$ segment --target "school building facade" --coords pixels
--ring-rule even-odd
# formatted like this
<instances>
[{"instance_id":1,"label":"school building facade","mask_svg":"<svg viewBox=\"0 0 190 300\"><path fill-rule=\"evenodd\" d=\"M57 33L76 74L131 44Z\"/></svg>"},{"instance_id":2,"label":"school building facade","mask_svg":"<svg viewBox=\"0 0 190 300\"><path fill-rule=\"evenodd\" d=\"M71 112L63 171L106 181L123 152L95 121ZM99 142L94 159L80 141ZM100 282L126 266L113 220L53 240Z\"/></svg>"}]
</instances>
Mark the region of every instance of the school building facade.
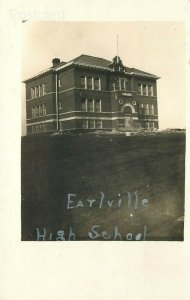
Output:
<instances>
[{"instance_id":1,"label":"school building facade","mask_svg":"<svg viewBox=\"0 0 190 300\"><path fill-rule=\"evenodd\" d=\"M157 83L158 76L133 68L124 66L119 56L115 56L112 61L87 55L80 55L80 56L68 62L62 62L57 57L52 60L53 66L24 81L26 88L26 116L27 134L34 134L59 131L78 130L84 131L89 130L118 130L131 131L144 129L151 130L158 129Z\"/></svg>"}]
</instances>

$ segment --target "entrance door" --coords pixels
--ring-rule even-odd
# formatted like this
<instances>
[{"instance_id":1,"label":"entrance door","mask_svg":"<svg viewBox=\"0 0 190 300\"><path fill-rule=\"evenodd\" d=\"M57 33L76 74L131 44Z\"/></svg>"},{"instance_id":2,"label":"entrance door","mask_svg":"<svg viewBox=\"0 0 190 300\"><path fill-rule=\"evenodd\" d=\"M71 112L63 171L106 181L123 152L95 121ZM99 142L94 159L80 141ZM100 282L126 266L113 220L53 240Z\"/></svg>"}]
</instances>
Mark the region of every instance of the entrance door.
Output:
<instances>
[{"instance_id":1,"label":"entrance door","mask_svg":"<svg viewBox=\"0 0 190 300\"><path fill-rule=\"evenodd\" d=\"M132 129L132 123L133 119L132 121L132 116L126 116L125 114L124 119L125 129L129 129L128 130Z\"/></svg>"},{"instance_id":2,"label":"entrance door","mask_svg":"<svg viewBox=\"0 0 190 300\"><path fill-rule=\"evenodd\" d=\"M130 130L133 128L133 123L132 114L132 110L130 106L126 106L124 109L124 121L125 129Z\"/></svg>"}]
</instances>

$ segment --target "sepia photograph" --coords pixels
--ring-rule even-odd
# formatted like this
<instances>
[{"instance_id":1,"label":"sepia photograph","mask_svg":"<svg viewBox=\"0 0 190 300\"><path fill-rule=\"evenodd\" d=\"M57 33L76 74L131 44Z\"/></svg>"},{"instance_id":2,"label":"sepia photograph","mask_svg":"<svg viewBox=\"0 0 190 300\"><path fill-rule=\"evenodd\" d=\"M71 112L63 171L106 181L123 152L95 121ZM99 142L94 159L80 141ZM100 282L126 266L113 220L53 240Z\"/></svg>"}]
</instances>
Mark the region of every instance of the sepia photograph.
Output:
<instances>
[{"instance_id":1,"label":"sepia photograph","mask_svg":"<svg viewBox=\"0 0 190 300\"><path fill-rule=\"evenodd\" d=\"M186 94L186 37L185 24L181 22L76 22L54 21L26 21L22 22L22 126L21 149L21 241L184 241L185 195L185 153L186 133L185 106Z\"/></svg>"}]
</instances>

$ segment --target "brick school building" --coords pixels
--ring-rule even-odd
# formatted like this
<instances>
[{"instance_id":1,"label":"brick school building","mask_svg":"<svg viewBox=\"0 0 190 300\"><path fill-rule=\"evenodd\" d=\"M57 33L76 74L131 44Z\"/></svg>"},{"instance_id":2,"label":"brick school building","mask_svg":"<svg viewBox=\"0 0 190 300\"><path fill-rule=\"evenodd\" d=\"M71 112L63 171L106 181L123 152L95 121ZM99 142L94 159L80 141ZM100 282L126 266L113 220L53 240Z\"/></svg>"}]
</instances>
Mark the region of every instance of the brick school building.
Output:
<instances>
[{"instance_id":1,"label":"brick school building","mask_svg":"<svg viewBox=\"0 0 190 300\"><path fill-rule=\"evenodd\" d=\"M53 58L51 67L24 81L26 88L26 116L27 134L33 134L49 132L75 130L85 131L96 130L120 130L131 131L144 129L151 130L158 129L157 85L158 76L133 68L124 66L119 56L115 56L112 61L97 57L82 54L78 57L68 62L62 62L57 58Z\"/></svg>"}]
</instances>

